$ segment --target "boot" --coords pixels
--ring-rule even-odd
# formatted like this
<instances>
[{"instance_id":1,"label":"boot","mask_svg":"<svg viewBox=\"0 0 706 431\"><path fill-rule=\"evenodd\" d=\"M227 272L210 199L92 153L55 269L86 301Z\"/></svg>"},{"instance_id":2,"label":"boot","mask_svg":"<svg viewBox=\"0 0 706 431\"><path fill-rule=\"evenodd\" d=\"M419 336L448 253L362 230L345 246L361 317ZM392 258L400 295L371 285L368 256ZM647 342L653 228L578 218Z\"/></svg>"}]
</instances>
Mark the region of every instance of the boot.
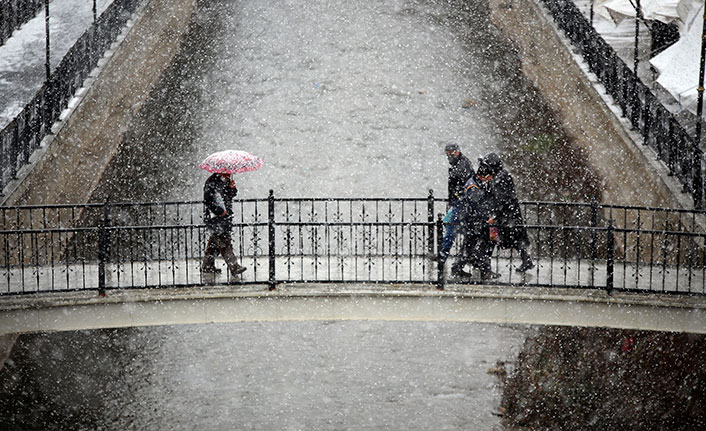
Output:
<instances>
[{"instance_id":1,"label":"boot","mask_svg":"<svg viewBox=\"0 0 706 431\"><path fill-rule=\"evenodd\" d=\"M243 273L247 268L243 266L239 265L239 264L235 255L233 252L232 248L229 247L224 254L224 258L226 261L229 271L231 275L237 275Z\"/></svg>"},{"instance_id":2,"label":"boot","mask_svg":"<svg viewBox=\"0 0 706 431\"><path fill-rule=\"evenodd\" d=\"M472 276L472 274L464 270L463 266L452 266L451 270L451 274L453 277L462 278L467 278Z\"/></svg>"},{"instance_id":3,"label":"boot","mask_svg":"<svg viewBox=\"0 0 706 431\"><path fill-rule=\"evenodd\" d=\"M221 272L221 270L220 269L215 267L215 257L211 255L205 255L202 262L201 268L201 272L204 273L209 273L216 274Z\"/></svg>"},{"instance_id":4,"label":"boot","mask_svg":"<svg viewBox=\"0 0 706 431\"><path fill-rule=\"evenodd\" d=\"M528 252L524 249L520 250L520 251L522 262L520 266L516 268L516 271L521 272L525 272L531 269L535 266Z\"/></svg>"},{"instance_id":5,"label":"boot","mask_svg":"<svg viewBox=\"0 0 706 431\"><path fill-rule=\"evenodd\" d=\"M488 280L492 280L496 279L500 277L500 274L492 271L493 270L488 269L481 272L481 280L485 281Z\"/></svg>"},{"instance_id":6,"label":"boot","mask_svg":"<svg viewBox=\"0 0 706 431\"><path fill-rule=\"evenodd\" d=\"M229 270L232 275L238 275L242 273L247 270L247 267L242 266L236 263L232 266L229 265Z\"/></svg>"},{"instance_id":7,"label":"boot","mask_svg":"<svg viewBox=\"0 0 706 431\"><path fill-rule=\"evenodd\" d=\"M433 262L438 262L445 263L448 257L448 253L444 254L442 251L442 253L436 254L430 253L427 257Z\"/></svg>"}]
</instances>

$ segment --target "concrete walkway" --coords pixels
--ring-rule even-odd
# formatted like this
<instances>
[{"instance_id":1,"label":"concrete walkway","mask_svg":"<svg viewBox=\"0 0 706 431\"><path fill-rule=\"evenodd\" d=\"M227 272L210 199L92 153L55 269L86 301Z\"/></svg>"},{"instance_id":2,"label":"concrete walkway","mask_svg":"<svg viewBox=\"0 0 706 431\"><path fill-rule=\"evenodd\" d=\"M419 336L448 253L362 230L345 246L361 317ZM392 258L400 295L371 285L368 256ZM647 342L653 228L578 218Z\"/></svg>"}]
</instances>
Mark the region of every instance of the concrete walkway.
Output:
<instances>
[{"instance_id":1,"label":"concrete walkway","mask_svg":"<svg viewBox=\"0 0 706 431\"><path fill-rule=\"evenodd\" d=\"M312 257L278 257L275 262L275 280L284 283L337 283L426 284L435 285L437 281L437 264L424 259L401 256L397 258L323 256L316 259ZM514 268L520 265L519 258L493 257L492 267L501 276L491 284L506 285L565 287L580 287L601 290L607 287L608 275L605 260L546 258L537 260L535 268L525 273L517 273ZM110 263L106 265L106 289L157 287L225 285L230 282L224 262L219 262L221 274L201 274L198 259L184 260L138 261L130 263ZM95 263L79 264L0 269L0 294L10 294L78 290L98 290L99 268ZM615 263L613 270L613 289L649 292L672 292L706 294L706 274L704 268L629 264ZM269 284L268 256L243 258L243 264L249 269L241 275L230 279L232 284ZM478 284L482 282L477 276L459 279L450 276L448 262L446 268L448 284Z\"/></svg>"}]
</instances>

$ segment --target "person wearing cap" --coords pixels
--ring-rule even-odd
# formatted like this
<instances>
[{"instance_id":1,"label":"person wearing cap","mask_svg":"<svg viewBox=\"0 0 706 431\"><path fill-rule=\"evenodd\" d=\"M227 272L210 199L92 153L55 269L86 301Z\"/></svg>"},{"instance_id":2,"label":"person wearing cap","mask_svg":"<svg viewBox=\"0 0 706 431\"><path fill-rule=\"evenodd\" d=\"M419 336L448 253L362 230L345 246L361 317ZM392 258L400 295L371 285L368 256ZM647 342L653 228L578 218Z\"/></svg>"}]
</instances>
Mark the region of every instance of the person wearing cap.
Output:
<instances>
[{"instance_id":1,"label":"person wearing cap","mask_svg":"<svg viewBox=\"0 0 706 431\"><path fill-rule=\"evenodd\" d=\"M521 265L515 269L521 273L533 268L534 264L528 251L530 243L528 234L524 224L519 201L516 194L513 178L505 168L499 156L495 153L490 153L484 157L479 159L478 176L487 186L488 191L492 200L493 210L498 231L498 247L506 249L515 249L520 253Z\"/></svg>"},{"instance_id":2,"label":"person wearing cap","mask_svg":"<svg viewBox=\"0 0 706 431\"><path fill-rule=\"evenodd\" d=\"M445 152L449 161L448 180L448 190L449 208L444 218L444 222L446 229L442 242L442 246L438 254L432 259L445 261L448 257L452 246L457 234L457 217L459 199L463 196L465 188L464 187L469 178L474 174L472 163L466 156L461 153L459 145L453 142L450 142L445 145Z\"/></svg>"},{"instance_id":3,"label":"person wearing cap","mask_svg":"<svg viewBox=\"0 0 706 431\"><path fill-rule=\"evenodd\" d=\"M468 277L472 275L464 269L468 263L475 269L479 271L480 280L496 279L500 275L492 271L490 259L494 246L490 233L491 233L492 208L493 202L477 173L470 176L464 186L464 192L458 203L458 223L460 231L464 234L463 241L459 255L451 266L451 275L457 277Z\"/></svg>"},{"instance_id":4,"label":"person wearing cap","mask_svg":"<svg viewBox=\"0 0 706 431\"><path fill-rule=\"evenodd\" d=\"M472 162L460 151L459 145L453 142L450 142L445 145L445 152L449 162L448 179L448 192L449 202L451 203L463 195L464 191L464 187L467 181L474 173Z\"/></svg>"}]
</instances>

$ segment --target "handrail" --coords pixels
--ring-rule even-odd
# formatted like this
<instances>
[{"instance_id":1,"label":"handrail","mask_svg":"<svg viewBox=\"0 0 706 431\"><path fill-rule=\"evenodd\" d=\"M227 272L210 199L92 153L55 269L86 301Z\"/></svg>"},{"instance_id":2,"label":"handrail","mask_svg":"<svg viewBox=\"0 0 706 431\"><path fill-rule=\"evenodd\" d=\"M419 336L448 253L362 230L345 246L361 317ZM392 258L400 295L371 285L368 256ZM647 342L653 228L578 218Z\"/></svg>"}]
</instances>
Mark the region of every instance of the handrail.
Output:
<instances>
[{"instance_id":1,"label":"handrail","mask_svg":"<svg viewBox=\"0 0 706 431\"><path fill-rule=\"evenodd\" d=\"M536 268L523 275L514 270L519 264L518 251L497 249L492 256L493 268L503 276L499 280L448 279L447 268L427 259L439 249L444 227L440 215L446 211L447 200L435 198L432 190L426 198L276 198L272 192L266 199L234 200L233 243L236 254L249 271L241 278L229 279L225 273L213 279L200 273L199 267L208 235L203 219L203 207L200 201L120 203L0 207L0 295L82 289L104 292L110 289L148 287L183 287L226 283L261 284L273 289L281 283L308 282L351 282L429 284L443 290L448 282L544 286L673 293L706 294L706 230L695 220L702 217L703 211L585 203L521 201ZM451 254L458 254L458 244Z\"/></svg>"},{"instance_id":2,"label":"handrail","mask_svg":"<svg viewBox=\"0 0 706 431\"><path fill-rule=\"evenodd\" d=\"M14 31L30 20L34 18L45 5L45 0L5 0L0 3L0 45L3 45L10 37Z\"/></svg>"},{"instance_id":3,"label":"handrail","mask_svg":"<svg viewBox=\"0 0 706 431\"><path fill-rule=\"evenodd\" d=\"M583 57L590 69L597 77L622 111L623 116L628 120L633 129L641 133L644 145L651 147L669 171L669 176L675 176L683 186L683 191L691 194L695 208L704 208L704 183L703 179L704 157L700 144L694 141L688 134L675 117L640 79L635 72L629 68L611 47L592 26L589 21L580 11L573 0L541 0L559 28L564 32Z\"/></svg>"},{"instance_id":4,"label":"handrail","mask_svg":"<svg viewBox=\"0 0 706 431\"><path fill-rule=\"evenodd\" d=\"M141 0L114 0L83 34L69 50L33 98L17 116L0 131L0 193L11 180L16 179L20 168L28 163L31 155L40 145L44 137L51 134L51 129L91 71L97 64L138 6Z\"/></svg>"}]
</instances>

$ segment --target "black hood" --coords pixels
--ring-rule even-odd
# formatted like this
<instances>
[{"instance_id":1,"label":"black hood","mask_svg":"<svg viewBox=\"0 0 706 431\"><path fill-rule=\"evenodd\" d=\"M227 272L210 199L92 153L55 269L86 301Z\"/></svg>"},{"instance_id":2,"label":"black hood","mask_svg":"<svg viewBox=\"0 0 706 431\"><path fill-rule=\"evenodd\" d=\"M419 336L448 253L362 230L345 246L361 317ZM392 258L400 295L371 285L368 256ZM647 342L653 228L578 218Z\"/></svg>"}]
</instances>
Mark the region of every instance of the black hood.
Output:
<instances>
[{"instance_id":1,"label":"black hood","mask_svg":"<svg viewBox=\"0 0 706 431\"><path fill-rule=\"evenodd\" d=\"M478 174L483 176L490 174L494 175L503 169L503 164L499 156L495 153L490 153L484 157L479 159Z\"/></svg>"}]
</instances>

